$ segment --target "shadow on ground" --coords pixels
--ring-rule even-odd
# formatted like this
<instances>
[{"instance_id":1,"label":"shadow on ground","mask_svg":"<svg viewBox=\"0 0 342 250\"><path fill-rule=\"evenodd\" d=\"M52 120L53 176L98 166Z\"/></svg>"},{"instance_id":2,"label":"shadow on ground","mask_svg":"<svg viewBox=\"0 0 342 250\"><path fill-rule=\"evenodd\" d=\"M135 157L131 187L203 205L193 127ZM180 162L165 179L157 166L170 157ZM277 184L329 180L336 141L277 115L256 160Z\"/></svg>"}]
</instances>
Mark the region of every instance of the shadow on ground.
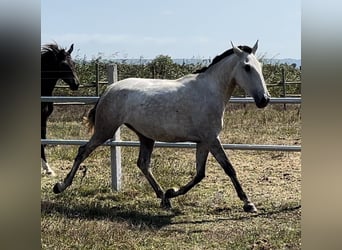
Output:
<instances>
[{"instance_id":1,"label":"shadow on ground","mask_svg":"<svg viewBox=\"0 0 342 250\"><path fill-rule=\"evenodd\" d=\"M207 211L212 215L215 215L214 218L205 218L198 220L193 218L190 220L187 219L183 220L172 221L173 217L183 214L179 211L175 210L166 211L162 210L160 214L157 213L140 211L128 206L123 206L99 207L95 204L89 204L85 206L78 205L69 207L57 202L51 201L41 201L41 213L46 215L53 214L58 214L66 217L72 219L99 220L107 220L120 222L121 221L125 221L134 227L143 227L159 229L172 224L196 224L211 223L223 221L239 221L248 220L257 217L269 217L274 215L285 214L291 212L300 211L302 205L295 204L291 204L274 208L271 210L262 210L255 214L243 213L232 213L231 208L217 208L211 211Z\"/></svg>"},{"instance_id":2,"label":"shadow on ground","mask_svg":"<svg viewBox=\"0 0 342 250\"><path fill-rule=\"evenodd\" d=\"M99 220L107 220L120 222L121 221L127 221L130 225L139 227L144 226L152 228L159 229L172 223L172 218L176 215L170 211L169 213L159 214L147 213L133 209L129 207L118 206L116 207L98 207L93 204L85 206L74 206L68 207L64 205L57 202L49 201L41 201L41 214L49 215L50 214L58 214L66 217L72 219Z\"/></svg>"}]
</instances>

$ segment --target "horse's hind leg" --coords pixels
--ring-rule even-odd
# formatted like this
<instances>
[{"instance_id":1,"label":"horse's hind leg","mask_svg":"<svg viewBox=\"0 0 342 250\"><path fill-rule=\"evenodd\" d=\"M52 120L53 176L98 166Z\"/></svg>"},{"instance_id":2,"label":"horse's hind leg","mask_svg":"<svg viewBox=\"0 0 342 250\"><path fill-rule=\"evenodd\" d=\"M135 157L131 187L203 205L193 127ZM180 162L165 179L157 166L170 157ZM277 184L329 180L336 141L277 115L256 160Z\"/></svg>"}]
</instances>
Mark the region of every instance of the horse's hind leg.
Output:
<instances>
[{"instance_id":1,"label":"horse's hind leg","mask_svg":"<svg viewBox=\"0 0 342 250\"><path fill-rule=\"evenodd\" d=\"M157 182L152 173L150 167L150 160L154 145L154 141L136 132L138 134L140 141L140 149L137 164L139 168L142 172L152 187L156 194L158 198L162 199L161 207L170 208L171 206L170 202L168 201L165 202L164 197L164 192L162 188L158 182Z\"/></svg>"},{"instance_id":2,"label":"horse's hind leg","mask_svg":"<svg viewBox=\"0 0 342 250\"><path fill-rule=\"evenodd\" d=\"M169 199L180 195L184 195L186 193L197 184L205 177L205 167L209 151L209 147L206 144L202 143L197 143L196 152L196 174L192 180L187 184L179 189L180 190L168 189L165 194L165 199Z\"/></svg>"},{"instance_id":3,"label":"horse's hind leg","mask_svg":"<svg viewBox=\"0 0 342 250\"><path fill-rule=\"evenodd\" d=\"M74 161L73 166L69 173L67 175L63 182L60 182L56 183L53 189L54 193L60 193L64 191L67 187L71 185L74 177L80 165L96 148L102 144L107 140L113 137L114 132L112 133L107 133L106 135L100 134L95 132L95 133L91 138L86 144L79 147L78 153Z\"/></svg>"},{"instance_id":4,"label":"horse's hind leg","mask_svg":"<svg viewBox=\"0 0 342 250\"><path fill-rule=\"evenodd\" d=\"M45 173L52 176L55 176L55 174L53 170L51 168L47 162L45 152L45 145L41 144L41 165ZM45 119L45 121L42 121L41 128L41 137L42 139L46 139L46 120L47 118L42 117L42 119Z\"/></svg>"},{"instance_id":5,"label":"horse's hind leg","mask_svg":"<svg viewBox=\"0 0 342 250\"><path fill-rule=\"evenodd\" d=\"M257 212L257 210L254 204L250 201L248 197L243 190L237 178L236 173L232 165L228 159L219 140L217 139L211 144L210 151L214 156L224 170L226 174L230 177L233 184L235 188L239 198L244 202L244 204L243 208L245 212Z\"/></svg>"}]
</instances>

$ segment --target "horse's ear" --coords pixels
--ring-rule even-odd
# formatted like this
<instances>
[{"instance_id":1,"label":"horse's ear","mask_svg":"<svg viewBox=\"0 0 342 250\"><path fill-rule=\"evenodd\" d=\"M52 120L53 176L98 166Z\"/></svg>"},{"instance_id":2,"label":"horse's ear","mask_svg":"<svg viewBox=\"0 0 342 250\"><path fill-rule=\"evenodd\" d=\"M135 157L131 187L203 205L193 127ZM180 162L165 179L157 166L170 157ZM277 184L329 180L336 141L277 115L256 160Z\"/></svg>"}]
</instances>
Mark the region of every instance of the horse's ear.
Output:
<instances>
[{"instance_id":1,"label":"horse's ear","mask_svg":"<svg viewBox=\"0 0 342 250\"><path fill-rule=\"evenodd\" d=\"M254 55L258 47L258 39L252 49L252 52Z\"/></svg>"},{"instance_id":2,"label":"horse's ear","mask_svg":"<svg viewBox=\"0 0 342 250\"><path fill-rule=\"evenodd\" d=\"M244 53L243 52L240 48L234 46L234 45L231 41L231 44L233 48L234 53L239 56L240 56Z\"/></svg>"},{"instance_id":3,"label":"horse's ear","mask_svg":"<svg viewBox=\"0 0 342 250\"><path fill-rule=\"evenodd\" d=\"M73 45L72 43L68 51L67 51L70 55L72 52L74 47L74 43Z\"/></svg>"}]
</instances>

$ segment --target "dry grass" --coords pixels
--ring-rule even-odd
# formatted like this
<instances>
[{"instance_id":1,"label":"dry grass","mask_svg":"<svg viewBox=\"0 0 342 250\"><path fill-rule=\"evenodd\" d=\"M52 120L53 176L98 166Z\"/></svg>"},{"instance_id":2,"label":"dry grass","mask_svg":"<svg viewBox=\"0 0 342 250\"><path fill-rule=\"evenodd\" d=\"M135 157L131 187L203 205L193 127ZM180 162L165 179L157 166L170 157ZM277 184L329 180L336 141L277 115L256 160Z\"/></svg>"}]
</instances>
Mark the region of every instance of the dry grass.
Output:
<instances>
[{"instance_id":1,"label":"dry grass","mask_svg":"<svg viewBox=\"0 0 342 250\"><path fill-rule=\"evenodd\" d=\"M82 171L76 175L73 185L62 194L56 195L51 192L55 182L65 177L69 170L77 151L77 146L47 146L49 163L56 170L58 177L54 178L42 176L41 183L41 233L43 249L270 249L300 249L301 243L300 217L301 213L301 168L300 153L245 151L226 151L238 174L241 184L259 210L258 214L248 214L242 211L242 203L238 198L229 179L211 155L208 160L206 178L185 195L173 199L173 209L167 212L159 208L159 201L136 165L138 148L122 148L123 162L123 188L121 192L112 192L110 186L110 159L108 147L100 147L84 163L89 171L82 181ZM249 105L246 109L232 109L225 114L225 128L221 135L221 142L228 143L286 144L301 144L299 106L291 106L285 111L273 106L260 111ZM176 149L156 148L152 157L152 172L164 188L178 187L188 182L194 174L194 149ZM57 108L49 125L48 138L88 138L85 128L80 128L80 120L83 111L79 111L75 119L61 118L61 114ZM124 127L121 134L124 139L135 140L135 135Z\"/></svg>"}]
</instances>

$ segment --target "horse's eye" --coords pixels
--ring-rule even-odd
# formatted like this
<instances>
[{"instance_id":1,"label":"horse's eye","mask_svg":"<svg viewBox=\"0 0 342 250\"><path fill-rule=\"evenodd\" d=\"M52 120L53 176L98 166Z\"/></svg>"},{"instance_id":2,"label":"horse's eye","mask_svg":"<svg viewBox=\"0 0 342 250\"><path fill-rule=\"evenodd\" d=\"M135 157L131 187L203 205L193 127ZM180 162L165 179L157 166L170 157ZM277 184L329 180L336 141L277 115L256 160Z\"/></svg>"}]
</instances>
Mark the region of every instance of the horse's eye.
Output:
<instances>
[{"instance_id":1,"label":"horse's eye","mask_svg":"<svg viewBox=\"0 0 342 250\"><path fill-rule=\"evenodd\" d=\"M250 65L246 64L248 65L245 65L244 67L246 71L246 72L250 72L251 68Z\"/></svg>"}]
</instances>

